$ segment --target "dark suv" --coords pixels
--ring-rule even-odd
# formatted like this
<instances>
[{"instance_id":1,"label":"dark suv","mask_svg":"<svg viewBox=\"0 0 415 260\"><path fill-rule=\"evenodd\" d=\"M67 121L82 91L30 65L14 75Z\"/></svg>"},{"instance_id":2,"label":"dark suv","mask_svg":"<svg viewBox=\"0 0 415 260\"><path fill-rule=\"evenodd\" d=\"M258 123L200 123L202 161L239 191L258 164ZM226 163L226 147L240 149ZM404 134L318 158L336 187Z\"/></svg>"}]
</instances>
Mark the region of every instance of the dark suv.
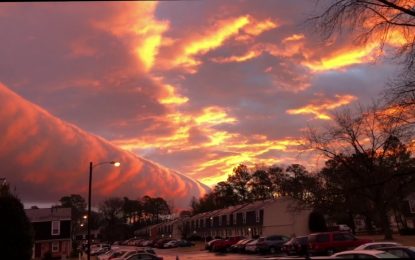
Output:
<instances>
[{"instance_id":1,"label":"dark suv","mask_svg":"<svg viewBox=\"0 0 415 260\"><path fill-rule=\"evenodd\" d=\"M326 255L330 255L336 252L343 251L343 250L352 249L362 244L372 242L372 240L363 239L359 239L355 237L349 232L323 232L321 233L316 233L308 235L308 245L309 253L313 255L319 255L323 254Z\"/></svg>"}]
</instances>

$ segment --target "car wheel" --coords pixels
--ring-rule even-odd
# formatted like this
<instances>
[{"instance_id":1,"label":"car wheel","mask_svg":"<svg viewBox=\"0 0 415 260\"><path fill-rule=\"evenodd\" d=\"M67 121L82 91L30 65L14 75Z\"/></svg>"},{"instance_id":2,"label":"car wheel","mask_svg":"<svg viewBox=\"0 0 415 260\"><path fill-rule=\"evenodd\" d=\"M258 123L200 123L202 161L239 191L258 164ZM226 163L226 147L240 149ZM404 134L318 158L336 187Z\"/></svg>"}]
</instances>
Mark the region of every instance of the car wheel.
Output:
<instances>
[{"instance_id":1,"label":"car wheel","mask_svg":"<svg viewBox=\"0 0 415 260\"><path fill-rule=\"evenodd\" d=\"M270 251L271 254L275 254L276 252L276 248L272 247L271 246Z\"/></svg>"}]
</instances>

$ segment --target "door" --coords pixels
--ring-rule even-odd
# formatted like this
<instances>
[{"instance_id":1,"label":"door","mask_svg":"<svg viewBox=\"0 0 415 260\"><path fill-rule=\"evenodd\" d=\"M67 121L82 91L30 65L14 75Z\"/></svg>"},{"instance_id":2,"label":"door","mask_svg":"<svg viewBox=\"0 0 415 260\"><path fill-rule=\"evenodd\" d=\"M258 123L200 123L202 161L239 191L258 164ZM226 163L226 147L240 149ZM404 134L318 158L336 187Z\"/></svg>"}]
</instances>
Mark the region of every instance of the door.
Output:
<instances>
[{"instance_id":1,"label":"door","mask_svg":"<svg viewBox=\"0 0 415 260\"><path fill-rule=\"evenodd\" d=\"M35 243L35 256L36 258L40 258L41 256L41 244L39 243Z\"/></svg>"}]
</instances>

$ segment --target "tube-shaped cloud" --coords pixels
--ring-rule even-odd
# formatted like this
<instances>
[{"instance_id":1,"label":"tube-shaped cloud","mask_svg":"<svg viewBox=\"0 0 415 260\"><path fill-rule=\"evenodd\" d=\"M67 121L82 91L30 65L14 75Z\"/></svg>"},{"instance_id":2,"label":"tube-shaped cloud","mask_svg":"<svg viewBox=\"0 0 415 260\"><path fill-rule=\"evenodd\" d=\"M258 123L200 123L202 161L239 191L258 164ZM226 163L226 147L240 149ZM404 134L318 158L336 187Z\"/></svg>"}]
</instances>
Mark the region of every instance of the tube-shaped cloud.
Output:
<instances>
[{"instance_id":1,"label":"tube-shaped cloud","mask_svg":"<svg viewBox=\"0 0 415 260\"><path fill-rule=\"evenodd\" d=\"M0 131L2 135L0 139L0 157L2 177L6 177L23 201L55 202L64 195L78 193L86 197L88 184L89 162L98 163L112 160L121 162L121 167L114 167L110 164L104 164L94 168L93 177L93 197L96 202L110 196L127 196L131 198L139 198L145 195L162 197L174 203L175 207L183 208L188 206L192 196L199 197L209 189L191 178L121 149L101 138L88 133L73 125L63 121L34 104L27 101L10 90L0 83Z\"/></svg>"}]
</instances>

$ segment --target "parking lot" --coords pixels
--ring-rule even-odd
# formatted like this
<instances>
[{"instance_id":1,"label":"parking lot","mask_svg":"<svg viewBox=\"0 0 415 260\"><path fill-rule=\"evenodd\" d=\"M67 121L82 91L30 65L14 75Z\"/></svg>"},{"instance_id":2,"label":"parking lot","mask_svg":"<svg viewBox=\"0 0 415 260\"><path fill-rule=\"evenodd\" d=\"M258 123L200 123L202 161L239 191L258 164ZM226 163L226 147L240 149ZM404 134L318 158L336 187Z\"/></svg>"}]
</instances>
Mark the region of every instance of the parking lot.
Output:
<instances>
[{"instance_id":1,"label":"parking lot","mask_svg":"<svg viewBox=\"0 0 415 260\"><path fill-rule=\"evenodd\" d=\"M234 260L263 259L270 258L276 256L264 255L251 255L231 253L214 253L204 250L194 250L194 248L190 250L186 250L174 248L174 249L157 250L157 254L163 257L164 260L176 260L174 259L186 260L190 259L195 260L219 259Z\"/></svg>"},{"instance_id":2,"label":"parking lot","mask_svg":"<svg viewBox=\"0 0 415 260\"><path fill-rule=\"evenodd\" d=\"M235 253L224 253L210 252L204 249L204 242L198 242L195 246L189 247L182 247L166 249L155 249L157 255L162 256L164 260L185 260L189 259L194 260L222 259L229 260L233 260L264 259L299 259L304 259L304 257L287 257L280 254L270 255L239 254ZM407 246L415 246L415 236L402 236L395 234L393 240ZM375 241L383 241L383 235L362 235L358 237L364 238L371 239ZM86 259L86 255L84 255L82 259ZM80 259L78 258L72 258L71 260ZM96 259L94 256L92 259Z\"/></svg>"}]
</instances>

